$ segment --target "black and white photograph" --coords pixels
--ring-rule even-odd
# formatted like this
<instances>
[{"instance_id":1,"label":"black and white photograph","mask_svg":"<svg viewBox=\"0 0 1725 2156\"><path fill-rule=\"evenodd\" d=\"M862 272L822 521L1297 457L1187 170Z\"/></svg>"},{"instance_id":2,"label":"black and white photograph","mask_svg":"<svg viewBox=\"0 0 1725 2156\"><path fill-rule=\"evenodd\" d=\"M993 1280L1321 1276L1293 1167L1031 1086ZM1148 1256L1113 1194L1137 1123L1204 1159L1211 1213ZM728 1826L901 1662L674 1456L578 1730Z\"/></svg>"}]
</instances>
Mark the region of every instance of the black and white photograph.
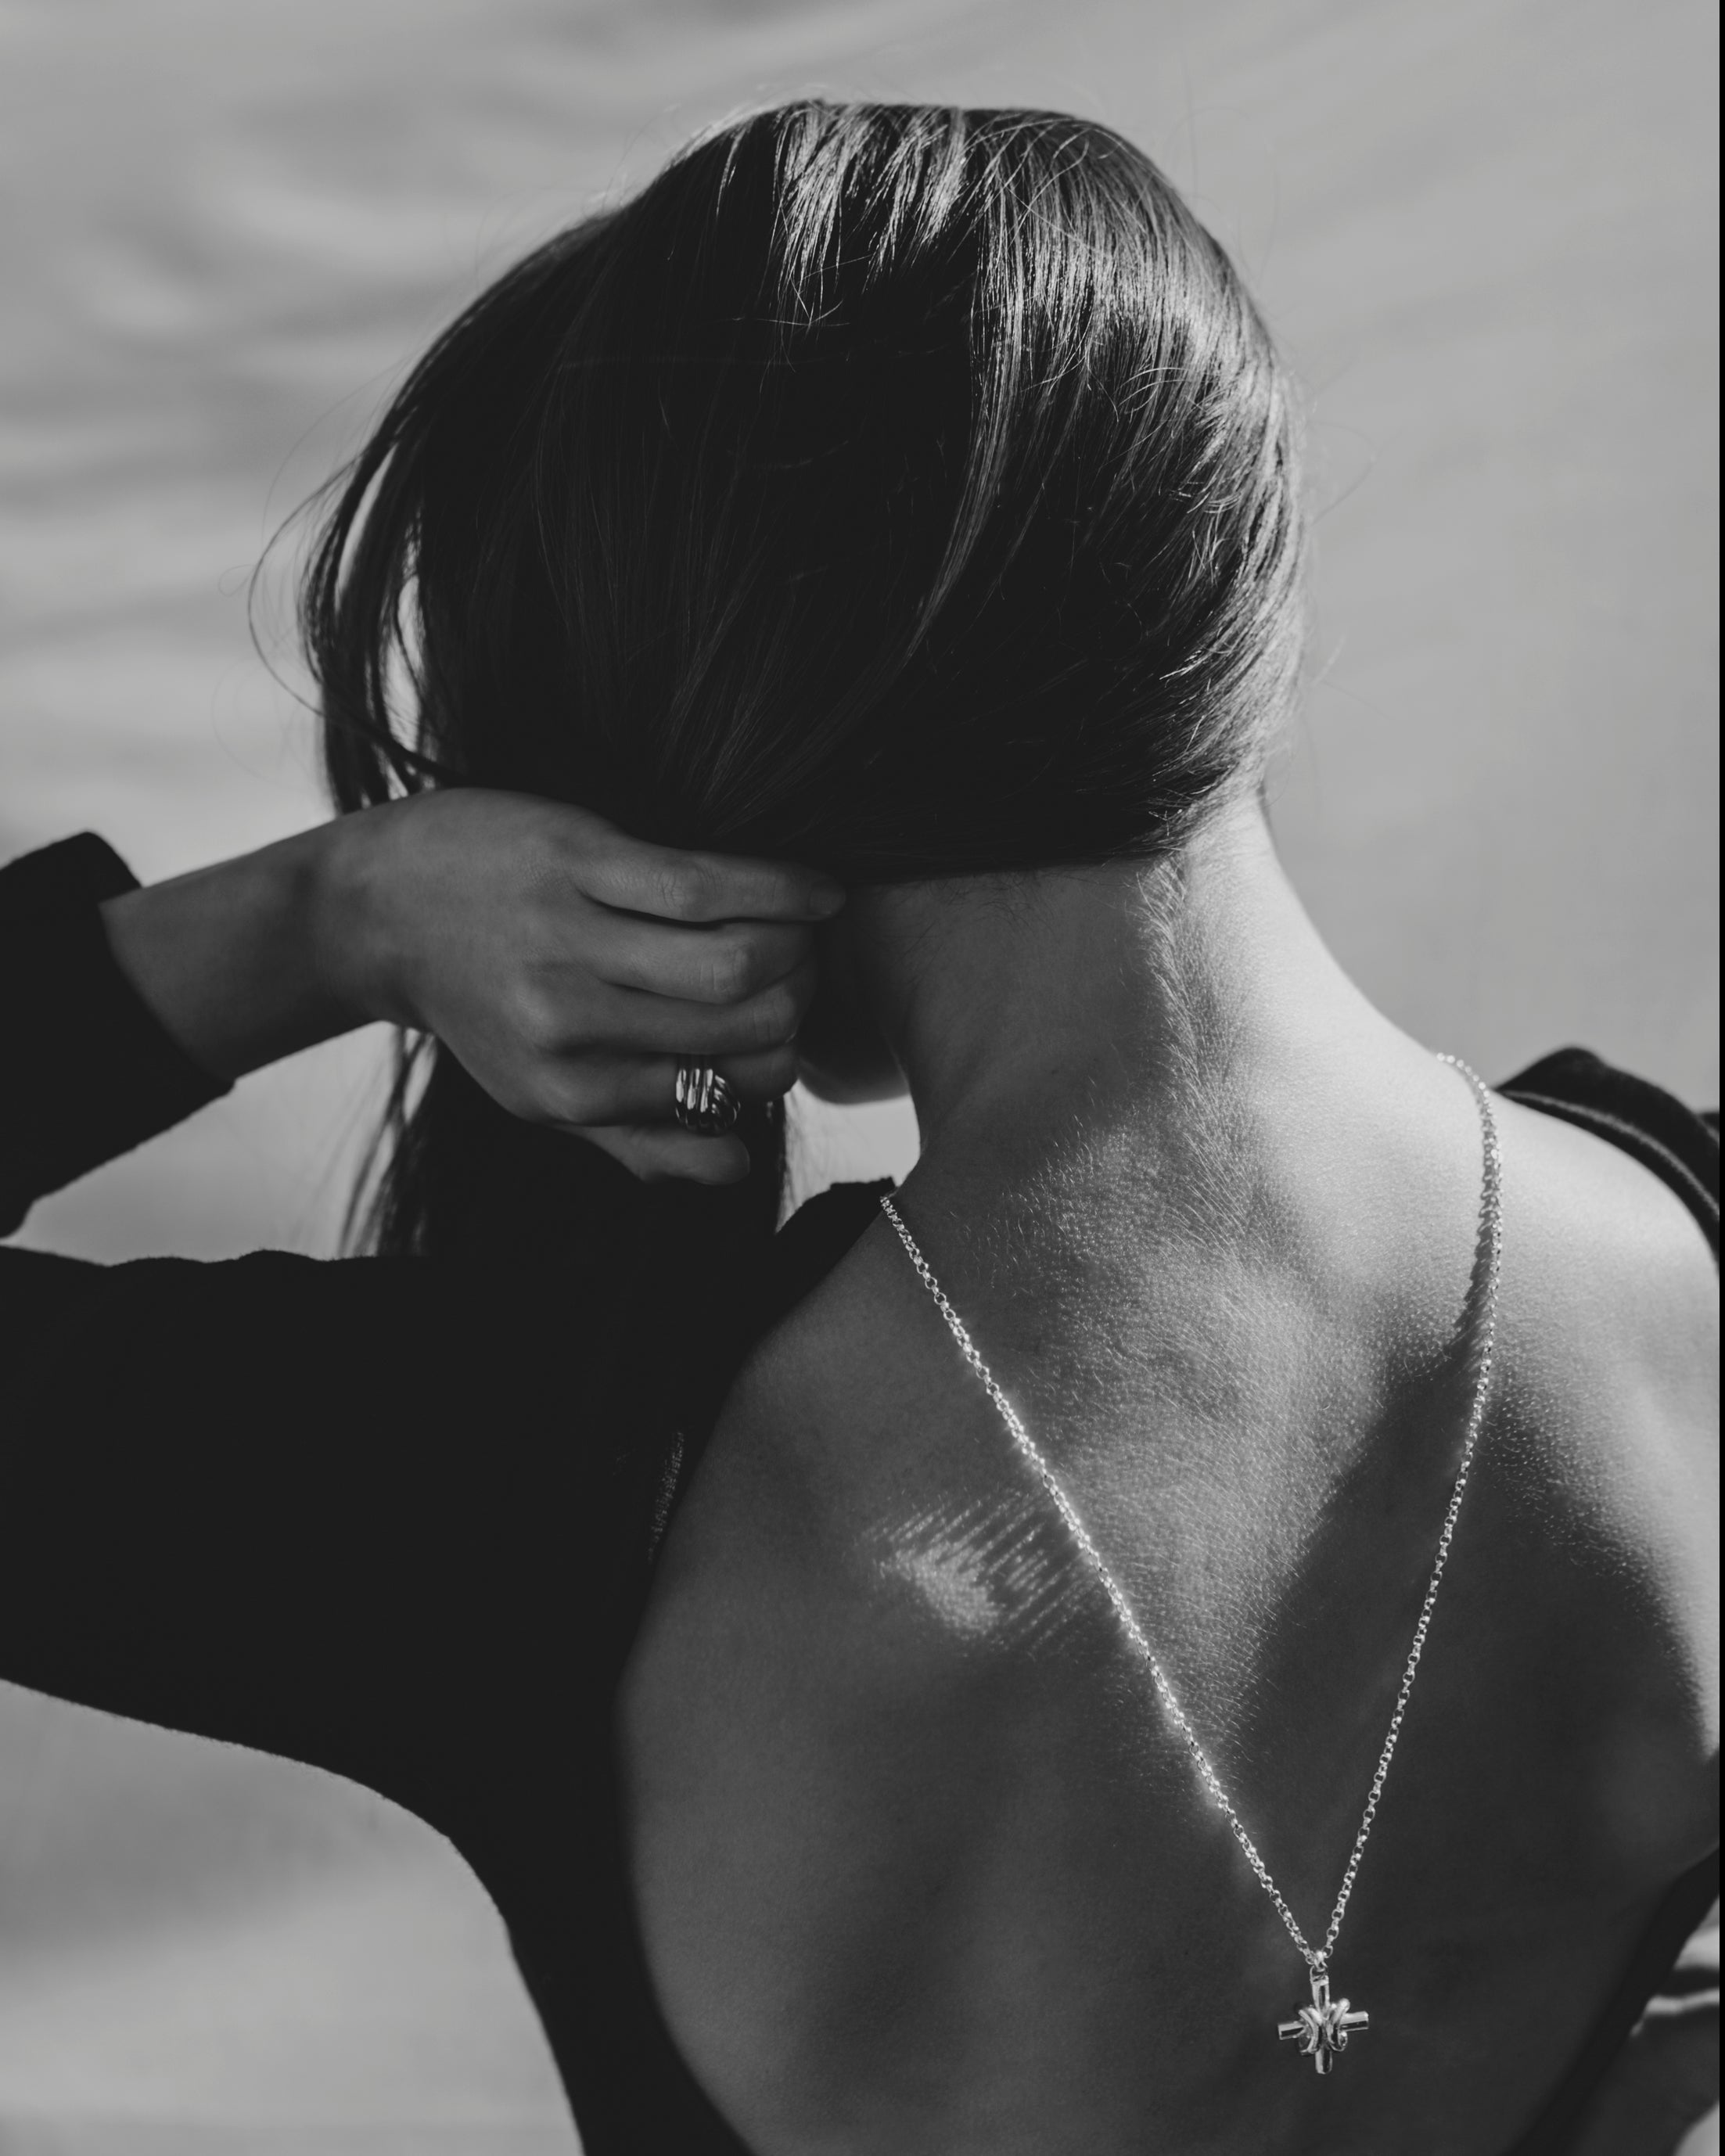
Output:
<instances>
[{"instance_id":1,"label":"black and white photograph","mask_svg":"<svg viewBox=\"0 0 1725 2156\"><path fill-rule=\"evenodd\" d=\"M0 2156L1718 2156L1717 21L1700 0L0 0Z\"/></svg>"}]
</instances>

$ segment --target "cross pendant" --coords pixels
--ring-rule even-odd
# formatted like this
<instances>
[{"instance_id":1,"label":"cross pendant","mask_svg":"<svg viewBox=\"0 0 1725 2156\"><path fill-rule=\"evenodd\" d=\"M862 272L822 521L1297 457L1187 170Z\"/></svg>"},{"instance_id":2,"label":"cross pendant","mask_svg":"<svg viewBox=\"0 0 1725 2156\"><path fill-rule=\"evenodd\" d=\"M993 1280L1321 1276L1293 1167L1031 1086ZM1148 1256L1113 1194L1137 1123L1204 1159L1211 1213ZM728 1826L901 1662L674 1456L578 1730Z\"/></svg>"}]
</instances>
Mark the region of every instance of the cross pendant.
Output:
<instances>
[{"instance_id":1,"label":"cross pendant","mask_svg":"<svg viewBox=\"0 0 1725 2156\"><path fill-rule=\"evenodd\" d=\"M1364 2032L1369 2025L1366 2012L1352 2010L1349 1999L1330 2000L1328 1973L1313 1969L1311 1977L1312 2004L1300 2008L1294 2018L1277 2024L1280 2039L1296 2041L1302 2056L1311 2056L1320 2076L1332 2071L1334 2056L1345 2050L1351 2032Z\"/></svg>"}]
</instances>

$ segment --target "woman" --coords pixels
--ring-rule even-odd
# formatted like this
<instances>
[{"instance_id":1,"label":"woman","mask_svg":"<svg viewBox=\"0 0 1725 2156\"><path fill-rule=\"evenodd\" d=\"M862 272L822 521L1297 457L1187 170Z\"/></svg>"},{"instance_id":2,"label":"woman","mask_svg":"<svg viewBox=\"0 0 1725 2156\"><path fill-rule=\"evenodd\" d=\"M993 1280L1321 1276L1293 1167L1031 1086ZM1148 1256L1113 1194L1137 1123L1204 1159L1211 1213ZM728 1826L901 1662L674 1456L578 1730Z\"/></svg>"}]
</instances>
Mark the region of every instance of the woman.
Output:
<instances>
[{"instance_id":1,"label":"woman","mask_svg":"<svg viewBox=\"0 0 1725 2156\"><path fill-rule=\"evenodd\" d=\"M405 1067L366 1258L90 1268L9 1252L10 1513L29 1524L0 1591L5 1675L53 1692L305 1758L379 1787L449 1834L501 1907L591 2151L1316 2151L1670 2147L1692 2056L1630 2035L1716 1892L1708 1511L1717 1146L1677 1102L1571 1050L1490 1098L1399 1034L1339 974L1277 870L1259 780L1299 664L1301 532L1289 400L1269 340L1225 259L1144 157L1103 129L1057 116L803 104L703 139L633 201L555 239L479 300L415 371L331 507L305 596L339 821L284 848L146 893L92 840L11 869L13 1002L59 1029L14 1068L8 1178L20 1201L187 1111L240 1070L363 1018L387 1016L437 1042L423 1091ZM910 1085L925 1150L889 1217L873 1188L830 1192L778 1234L778 1094L793 1072L849 1098ZM679 1070L714 1063L749 1105L732 1136L677 1122Z\"/></svg>"}]
</instances>

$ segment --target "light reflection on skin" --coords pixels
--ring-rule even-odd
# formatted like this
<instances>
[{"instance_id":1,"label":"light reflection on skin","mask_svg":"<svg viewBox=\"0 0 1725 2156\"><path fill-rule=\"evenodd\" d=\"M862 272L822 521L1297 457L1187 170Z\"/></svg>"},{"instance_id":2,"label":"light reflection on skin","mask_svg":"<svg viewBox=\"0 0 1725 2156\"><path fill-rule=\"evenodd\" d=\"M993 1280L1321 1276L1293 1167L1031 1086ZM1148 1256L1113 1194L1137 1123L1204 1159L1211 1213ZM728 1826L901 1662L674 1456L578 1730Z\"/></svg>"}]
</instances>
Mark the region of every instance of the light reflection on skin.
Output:
<instances>
[{"instance_id":1,"label":"light reflection on skin","mask_svg":"<svg viewBox=\"0 0 1725 2156\"><path fill-rule=\"evenodd\" d=\"M940 1630L960 1640L1031 1650L1045 1646L1065 1628L1083 1604L1086 1584L1075 1554L1030 1492L1009 1488L970 1496L952 1494L876 1524L869 1537L868 1554L880 1577L906 1589Z\"/></svg>"}]
</instances>

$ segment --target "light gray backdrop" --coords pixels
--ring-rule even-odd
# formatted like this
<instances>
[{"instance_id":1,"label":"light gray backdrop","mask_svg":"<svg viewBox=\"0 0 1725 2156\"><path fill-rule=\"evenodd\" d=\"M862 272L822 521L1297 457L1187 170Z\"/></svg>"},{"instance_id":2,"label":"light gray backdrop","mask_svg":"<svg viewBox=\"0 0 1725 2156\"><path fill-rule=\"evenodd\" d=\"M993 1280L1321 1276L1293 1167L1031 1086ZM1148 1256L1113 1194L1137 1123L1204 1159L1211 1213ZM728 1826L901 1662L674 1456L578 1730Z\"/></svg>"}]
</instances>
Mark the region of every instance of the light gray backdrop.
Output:
<instances>
[{"instance_id":1,"label":"light gray backdrop","mask_svg":"<svg viewBox=\"0 0 1725 2156\"><path fill-rule=\"evenodd\" d=\"M351 447L403 363L467 295L530 242L652 168L690 131L737 105L796 90L1064 106L1105 117L1153 150L1242 262L1307 387L1318 548L1316 679L1278 783L1276 821L1296 880L1349 968L1399 1021L1497 1076L1561 1042L1586 1041L1698 1101L1717 1095L1713 923L1712 10L1683 0L0 0L0 121L8 304L0 338L0 858L83 827L100 829L150 879L256 844L318 817L306 721L248 644L244 583L276 521ZM558 2102L487 1905L435 1839L362 1793L299 1770L118 1726L0 1689L0 2150L568 2148ZM95 1256L329 1247L346 1165L370 1097L377 1042L362 1036L250 1079L225 1104L38 1209L20 1240ZM907 1113L891 1109L810 1122L801 1181L904 1164L916 1142ZM285 579L264 580L264 641L283 634Z\"/></svg>"}]
</instances>

